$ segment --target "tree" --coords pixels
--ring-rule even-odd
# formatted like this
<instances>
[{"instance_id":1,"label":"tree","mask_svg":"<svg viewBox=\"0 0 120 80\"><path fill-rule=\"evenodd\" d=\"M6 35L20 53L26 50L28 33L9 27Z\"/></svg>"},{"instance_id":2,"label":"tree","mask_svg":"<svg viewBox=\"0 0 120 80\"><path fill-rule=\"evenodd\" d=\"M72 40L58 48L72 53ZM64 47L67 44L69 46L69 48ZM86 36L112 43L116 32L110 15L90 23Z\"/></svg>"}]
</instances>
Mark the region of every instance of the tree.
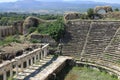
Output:
<instances>
[{"instance_id":1,"label":"tree","mask_svg":"<svg viewBox=\"0 0 120 80\"><path fill-rule=\"evenodd\" d=\"M30 27L29 29L29 33L34 33L32 32L36 31L36 27Z\"/></svg>"},{"instance_id":2,"label":"tree","mask_svg":"<svg viewBox=\"0 0 120 80\"><path fill-rule=\"evenodd\" d=\"M64 23L62 18L58 18L57 21L49 23L45 23L40 25L39 26L37 30L39 33L43 34L47 34L51 36L51 37L57 41L61 40L59 39L63 37L65 30L65 28Z\"/></svg>"},{"instance_id":3,"label":"tree","mask_svg":"<svg viewBox=\"0 0 120 80\"><path fill-rule=\"evenodd\" d=\"M94 10L91 8L90 7L87 11L88 16L90 19L94 19Z\"/></svg>"},{"instance_id":4,"label":"tree","mask_svg":"<svg viewBox=\"0 0 120 80\"><path fill-rule=\"evenodd\" d=\"M80 17L80 19L88 19L88 15L86 14L82 14Z\"/></svg>"},{"instance_id":5,"label":"tree","mask_svg":"<svg viewBox=\"0 0 120 80\"><path fill-rule=\"evenodd\" d=\"M119 9L117 8L115 8L114 11L119 11Z\"/></svg>"}]
</instances>

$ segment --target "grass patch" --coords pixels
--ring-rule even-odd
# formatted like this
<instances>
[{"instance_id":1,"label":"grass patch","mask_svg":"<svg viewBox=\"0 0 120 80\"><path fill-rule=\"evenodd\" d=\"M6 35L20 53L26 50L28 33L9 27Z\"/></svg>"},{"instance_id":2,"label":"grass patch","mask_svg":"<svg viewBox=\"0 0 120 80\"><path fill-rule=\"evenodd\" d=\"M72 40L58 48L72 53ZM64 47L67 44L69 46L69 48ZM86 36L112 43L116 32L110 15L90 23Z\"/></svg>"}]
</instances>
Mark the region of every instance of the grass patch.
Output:
<instances>
[{"instance_id":1,"label":"grass patch","mask_svg":"<svg viewBox=\"0 0 120 80\"><path fill-rule=\"evenodd\" d=\"M42 41L35 39L31 39L30 42L33 43L40 43Z\"/></svg>"},{"instance_id":2,"label":"grass patch","mask_svg":"<svg viewBox=\"0 0 120 80\"><path fill-rule=\"evenodd\" d=\"M112 56L108 55L110 54L105 54L104 57L106 57L108 59L112 59Z\"/></svg>"},{"instance_id":3,"label":"grass patch","mask_svg":"<svg viewBox=\"0 0 120 80\"><path fill-rule=\"evenodd\" d=\"M119 64L120 64L120 59L115 62Z\"/></svg>"},{"instance_id":4,"label":"grass patch","mask_svg":"<svg viewBox=\"0 0 120 80\"><path fill-rule=\"evenodd\" d=\"M116 77L112 76L107 73L103 71L102 72L97 70L92 69L88 67L84 66L85 67L74 67L68 72L64 78L55 79L58 80L118 80ZM62 72L61 74L63 75Z\"/></svg>"},{"instance_id":5,"label":"grass patch","mask_svg":"<svg viewBox=\"0 0 120 80\"><path fill-rule=\"evenodd\" d=\"M8 36L10 37L6 37L4 40L0 40L0 46L5 45L3 44L8 44L12 42L22 43L21 42L21 41L13 36Z\"/></svg>"}]
</instances>

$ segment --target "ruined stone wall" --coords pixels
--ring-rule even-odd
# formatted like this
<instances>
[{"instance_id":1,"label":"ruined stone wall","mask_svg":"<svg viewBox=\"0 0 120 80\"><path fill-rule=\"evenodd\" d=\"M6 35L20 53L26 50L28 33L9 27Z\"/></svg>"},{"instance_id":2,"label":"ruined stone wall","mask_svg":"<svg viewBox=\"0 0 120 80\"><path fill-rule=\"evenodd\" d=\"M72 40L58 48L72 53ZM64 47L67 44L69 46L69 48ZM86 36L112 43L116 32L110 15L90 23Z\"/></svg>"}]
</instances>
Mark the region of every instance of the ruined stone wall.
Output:
<instances>
[{"instance_id":1,"label":"ruined stone wall","mask_svg":"<svg viewBox=\"0 0 120 80\"><path fill-rule=\"evenodd\" d=\"M50 43L51 46L56 45L56 42L51 36L47 35L36 34L32 34L31 37L31 39L35 39L43 43Z\"/></svg>"},{"instance_id":2,"label":"ruined stone wall","mask_svg":"<svg viewBox=\"0 0 120 80\"><path fill-rule=\"evenodd\" d=\"M10 26L0 26L0 37L4 37L15 34L15 30L14 27Z\"/></svg>"},{"instance_id":3,"label":"ruined stone wall","mask_svg":"<svg viewBox=\"0 0 120 80\"><path fill-rule=\"evenodd\" d=\"M13 26L16 31L16 33L21 34L23 34L23 22L25 21L16 21L18 22L14 22L12 26Z\"/></svg>"},{"instance_id":4,"label":"ruined stone wall","mask_svg":"<svg viewBox=\"0 0 120 80\"><path fill-rule=\"evenodd\" d=\"M63 39L64 46L63 47L62 52L63 50L63 55L66 55L73 56L80 59L81 58L83 58L89 61L95 60L93 61L95 61L99 59L105 60L109 62L119 62L120 54L119 46L120 40L120 21L70 21L69 23L68 21L66 33Z\"/></svg>"},{"instance_id":5,"label":"ruined stone wall","mask_svg":"<svg viewBox=\"0 0 120 80\"><path fill-rule=\"evenodd\" d=\"M105 14L102 14L103 18L104 19L108 18L111 19L109 18L116 19L120 19L120 12L118 11L119 12L115 11L117 12L109 12Z\"/></svg>"},{"instance_id":6,"label":"ruined stone wall","mask_svg":"<svg viewBox=\"0 0 120 80\"><path fill-rule=\"evenodd\" d=\"M3 37L16 34L28 34L29 28L32 27L36 27L40 24L43 23L48 22L50 21L43 20L36 17L34 17L30 16L25 19L26 20L20 21L16 21L10 26L0 26L0 37Z\"/></svg>"},{"instance_id":7,"label":"ruined stone wall","mask_svg":"<svg viewBox=\"0 0 120 80\"><path fill-rule=\"evenodd\" d=\"M18 33L19 34L23 34L23 27L21 26L0 26L0 38L3 37L4 37L16 34Z\"/></svg>"},{"instance_id":8,"label":"ruined stone wall","mask_svg":"<svg viewBox=\"0 0 120 80\"><path fill-rule=\"evenodd\" d=\"M77 12L67 12L69 13L65 13L64 15L64 19L66 22L66 20L79 19L80 18L82 14L81 14Z\"/></svg>"},{"instance_id":9,"label":"ruined stone wall","mask_svg":"<svg viewBox=\"0 0 120 80\"><path fill-rule=\"evenodd\" d=\"M110 12L114 12L113 11L111 6L96 6L94 9L94 13L97 13L98 11L103 9L103 11L104 9L106 13Z\"/></svg>"}]
</instances>

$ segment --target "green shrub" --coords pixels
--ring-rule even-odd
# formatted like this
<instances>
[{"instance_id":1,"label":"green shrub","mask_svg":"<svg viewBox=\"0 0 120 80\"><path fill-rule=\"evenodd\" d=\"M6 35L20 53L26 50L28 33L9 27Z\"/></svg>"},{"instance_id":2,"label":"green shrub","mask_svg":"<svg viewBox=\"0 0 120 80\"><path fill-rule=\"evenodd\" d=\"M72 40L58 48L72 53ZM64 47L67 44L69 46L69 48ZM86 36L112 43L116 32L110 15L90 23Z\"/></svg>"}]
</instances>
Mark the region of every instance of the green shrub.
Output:
<instances>
[{"instance_id":1,"label":"green shrub","mask_svg":"<svg viewBox=\"0 0 120 80\"><path fill-rule=\"evenodd\" d=\"M67 69L68 69L66 65L66 69L65 67L64 70L61 70L65 72L61 72L57 77L57 80L118 80L116 76L112 75L112 76L105 72L101 72L97 70L93 69L89 67L84 66L84 67L79 66L81 67L73 67L71 70L67 71L65 70Z\"/></svg>"},{"instance_id":2,"label":"green shrub","mask_svg":"<svg viewBox=\"0 0 120 80\"><path fill-rule=\"evenodd\" d=\"M83 19L88 19L88 15L84 14L82 14L80 18Z\"/></svg>"},{"instance_id":3,"label":"green shrub","mask_svg":"<svg viewBox=\"0 0 120 80\"><path fill-rule=\"evenodd\" d=\"M64 23L62 18L60 18L56 21L51 23L46 23L39 25L38 29L36 30L40 33L43 34L47 34L51 36L51 37L57 41L59 41L60 37L61 38L65 31Z\"/></svg>"},{"instance_id":4,"label":"green shrub","mask_svg":"<svg viewBox=\"0 0 120 80\"><path fill-rule=\"evenodd\" d=\"M39 43L40 41L36 39L31 39L30 42L33 43Z\"/></svg>"},{"instance_id":5,"label":"green shrub","mask_svg":"<svg viewBox=\"0 0 120 80\"><path fill-rule=\"evenodd\" d=\"M31 33L35 31L36 29L36 27L30 27L29 29L29 33Z\"/></svg>"},{"instance_id":6,"label":"green shrub","mask_svg":"<svg viewBox=\"0 0 120 80\"><path fill-rule=\"evenodd\" d=\"M119 11L119 9L117 8L115 8L114 11Z\"/></svg>"},{"instance_id":7,"label":"green shrub","mask_svg":"<svg viewBox=\"0 0 120 80\"><path fill-rule=\"evenodd\" d=\"M49 30L51 23L49 24L47 23L43 23L45 24L40 24L37 30L38 32L42 34L46 34L49 33Z\"/></svg>"},{"instance_id":8,"label":"green shrub","mask_svg":"<svg viewBox=\"0 0 120 80\"><path fill-rule=\"evenodd\" d=\"M21 41L13 36L8 36L10 37L6 37L4 40L0 40L0 45L8 44L12 42L22 43L21 42Z\"/></svg>"},{"instance_id":9,"label":"green shrub","mask_svg":"<svg viewBox=\"0 0 120 80\"><path fill-rule=\"evenodd\" d=\"M87 11L88 16L90 19L94 19L94 10L91 8L90 7Z\"/></svg>"}]
</instances>

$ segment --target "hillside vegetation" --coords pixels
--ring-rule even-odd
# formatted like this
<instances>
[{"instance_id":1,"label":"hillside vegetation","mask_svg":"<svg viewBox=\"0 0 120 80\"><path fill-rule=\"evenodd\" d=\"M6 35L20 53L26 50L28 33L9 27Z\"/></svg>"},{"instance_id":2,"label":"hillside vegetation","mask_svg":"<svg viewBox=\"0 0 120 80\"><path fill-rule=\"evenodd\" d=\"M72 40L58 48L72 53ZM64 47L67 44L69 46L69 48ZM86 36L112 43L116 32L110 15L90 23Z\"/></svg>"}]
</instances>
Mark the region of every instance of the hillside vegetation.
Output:
<instances>
[{"instance_id":1,"label":"hillside vegetation","mask_svg":"<svg viewBox=\"0 0 120 80\"><path fill-rule=\"evenodd\" d=\"M43 19L48 20L52 20L56 19L62 15L60 15L46 14L44 15L32 13L26 14L28 13L20 13L8 12L10 13L4 12L6 13L0 13L0 25L4 26L8 25L12 25L14 23L12 22L24 20L29 16L33 16Z\"/></svg>"}]
</instances>

